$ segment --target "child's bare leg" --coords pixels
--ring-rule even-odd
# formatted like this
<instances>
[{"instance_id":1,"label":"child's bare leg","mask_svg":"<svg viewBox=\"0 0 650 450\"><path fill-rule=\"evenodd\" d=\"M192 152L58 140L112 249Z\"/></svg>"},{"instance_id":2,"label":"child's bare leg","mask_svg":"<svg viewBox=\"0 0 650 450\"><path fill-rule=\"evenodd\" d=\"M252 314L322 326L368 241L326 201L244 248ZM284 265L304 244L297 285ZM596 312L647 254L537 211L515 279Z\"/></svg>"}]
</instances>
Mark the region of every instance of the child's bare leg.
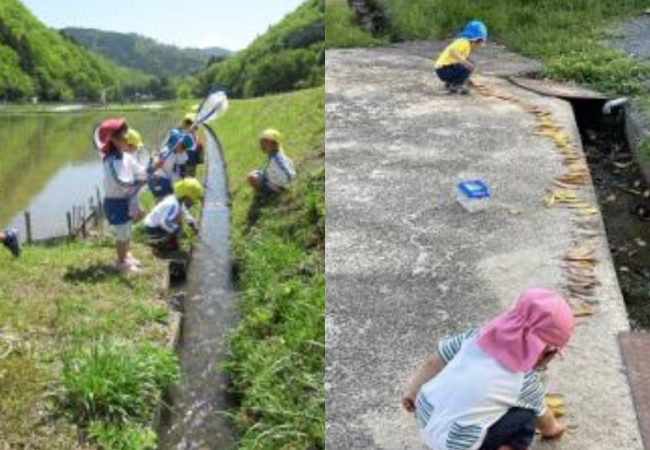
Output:
<instances>
[{"instance_id":1,"label":"child's bare leg","mask_svg":"<svg viewBox=\"0 0 650 450\"><path fill-rule=\"evenodd\" d=\"M547 439L557 439L561 437L567 428L562 424L556 420L551 410L547 408L545 414L537 419L537 427L540 431L543 437Z\"/></svg>"},{"instance_id":2,"label":"child's bare leg","mask_svg":"<svg viewBox=\"0 0 650 450\"><path fill-rule=\"evenodd\" d=\"M129 250L129 241L116 241L117 262L120 264L125 264L126 260Z\"/></svg>"},{"instance_id":3,"label":"child's bare leg","mask_svg":"<svg viewBox=\"0 0 650 450\"><path fill-rule=\"evenodd\" d=\"M261 182L254 172L247 175L247 182L254 190L259 192L262 188L262 184Z\"/></svg>"},{"instance_id":4,"label":"child's bare leg","mask_svg":"<svg viewBox=\"0 0 650 450\"><path fill-rule=\"evenodd\" d=\"M5 235L4 231L0 231L0 243L4 243L5 239Z\"/></svg>"}]
</instances>

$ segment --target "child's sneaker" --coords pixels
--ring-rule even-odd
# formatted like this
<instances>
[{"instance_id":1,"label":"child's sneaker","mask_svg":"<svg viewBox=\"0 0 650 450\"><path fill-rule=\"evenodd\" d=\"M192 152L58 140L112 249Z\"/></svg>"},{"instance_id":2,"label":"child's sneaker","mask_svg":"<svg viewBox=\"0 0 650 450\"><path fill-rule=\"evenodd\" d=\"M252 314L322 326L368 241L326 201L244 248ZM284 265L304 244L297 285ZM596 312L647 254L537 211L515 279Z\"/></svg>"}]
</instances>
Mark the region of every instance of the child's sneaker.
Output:
<instances>
[{"instance_id":1,"label":"child's sneaker","mask_svg":"<svg viewBox=\"0 0 650 450\"><path fill-rule=\"evenodd\" d=\"M18 235L17 230L13 229L8 229L4 231L5 235L4 242L3 240L3 245L11 252L14 257L19 257L21 252L21 248Z\"/></svg>"},{"instance_id":2,"label":"child's sneaker","mask_svg":"<svg viewBox=\"0 0 650 450\"><path fill-rule=\"evenodd\" d=\"M141 263L138 259L134 258L130 252L127 255L126 259L126 263L137 266L140 266L141 264Z\"/></svg>"},{"instance_id":3,"label":"child's sneaker","mask_svg":"<svg viewBox=\"0 0 650 450\"><path fill-rule=\"evenodd\" d=\"M469 95L470 93L470 91L468 87L464 86L461 86L457 88L456 93L460 94L461 95Z\"/></svg>"},{"instance_id":4,"label":"child's sneaker","mask_svg":"<svg viewBox=\"0 0 650 450\"><path fill-rule=\"evenodd\" d=\"M128 260L123 263L121 263L117 261L115 261L113 266L118 272L123 273L140 273L141 271L136 265L132 264L131 264Z\"/></svg>"}]
</instances>

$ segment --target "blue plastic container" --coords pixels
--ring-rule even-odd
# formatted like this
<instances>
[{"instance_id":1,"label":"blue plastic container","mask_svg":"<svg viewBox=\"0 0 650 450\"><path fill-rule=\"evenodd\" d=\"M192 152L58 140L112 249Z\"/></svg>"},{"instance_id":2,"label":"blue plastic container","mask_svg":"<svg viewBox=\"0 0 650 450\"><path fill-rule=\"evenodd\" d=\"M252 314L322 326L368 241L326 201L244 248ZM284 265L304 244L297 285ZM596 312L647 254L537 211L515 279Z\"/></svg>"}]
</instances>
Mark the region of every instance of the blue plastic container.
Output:
<instances>
[{"instance_id":1,"label":"blue plastic container","mask_svg":"<svg viewBox=\"0 0 650 450\"><path fill-rule=\"evenodd\" d=\"M490 189L488 185L484 180L478 179L473 179L467 180L463 179L456 182L456 196L459 203L469 212L475 212L483 210L489 207L490 203L491 195Z\"/></svg>"}]
</instances>

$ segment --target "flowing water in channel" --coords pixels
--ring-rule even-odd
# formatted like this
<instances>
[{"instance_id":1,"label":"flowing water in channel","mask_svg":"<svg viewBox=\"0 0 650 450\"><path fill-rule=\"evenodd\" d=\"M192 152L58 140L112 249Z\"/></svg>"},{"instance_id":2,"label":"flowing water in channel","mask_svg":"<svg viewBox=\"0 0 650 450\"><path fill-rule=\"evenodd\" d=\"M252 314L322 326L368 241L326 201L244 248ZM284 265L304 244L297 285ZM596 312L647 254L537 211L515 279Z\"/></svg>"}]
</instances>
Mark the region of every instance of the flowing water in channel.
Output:
<instances>
[{"instance_id":1,"label":"flowing water in channel","mask_svg":"<svg viewBox=\"0 0 650 450\"><path fill-rule=\"evenodd\" d=\"M234 447L235 441L232 425L224 413L230 407L226 392L227 378L219 366L227 351L227 333L236 319L233 303L234 292L232 283L230 251L230 214L226 172L219 143L215 135L208 129L206 133L206 191L201 220L201 231L193 254L184 297L182 330L178 350L181 366L181 382L170 390L167 410L163 415L161 426L161 450L226 450Z\"/></svg>"}]
</instances>

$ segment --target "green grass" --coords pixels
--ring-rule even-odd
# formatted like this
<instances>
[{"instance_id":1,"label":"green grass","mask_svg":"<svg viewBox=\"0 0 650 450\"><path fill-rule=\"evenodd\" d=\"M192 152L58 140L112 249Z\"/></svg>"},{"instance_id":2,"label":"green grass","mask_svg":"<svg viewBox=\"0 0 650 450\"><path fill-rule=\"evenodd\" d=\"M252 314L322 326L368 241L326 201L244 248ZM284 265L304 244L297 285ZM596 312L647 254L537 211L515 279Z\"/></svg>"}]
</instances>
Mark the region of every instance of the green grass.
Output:
<instances>
[{"instance_id":1,"label":"green grass","mask_svg":"<svg viewBox=\"0 0 650 450\"><path fill-rule=\"evenodd\" d=\"M178 360L171 349L147 344L134 348L112 342L97 342L89 348L76 349L63 357L63 373L60 400L75 422L83 424L98 421L114 424L123 425L135 421L148 421L162 390L178 379Z\"/></svg>"},{"instance_id":2,"label":"green grass","mask_svg":"<svg viewBox=\"0 0 650 450\"><path fill-rule=\"evenodd\" d=\"M326 48L365 47L386 43L386 40L377 39L372 36L370 32L363 30L356 26L354 14L347 4L346 0L326 0Z\"/></svg>"},{"instance_id":3,"label":"green grass","mask_svg":"<svg viewBox=\"0 0 650 450\"><path fill-rule=\"evenodd\" d=\"M115 423L128 422L130 427L148 428L154 392L171 379L175 364L163 348L167 345L169 312L164 301L166 266L148 256L149 250L139 245L134 246L134 254L145 263L145 273L137 278L120 276L108 267L114 256L113 247L101 243L87 242L44 247L27 247L20 259L12 259L6 251L0 252L0 355L10 344L13 349L0 363L0 435L7 448L27 448L55 450L73 450L97 447L79 438L88 432L86 426L91 419L110 428ZM106 449L130 448L99 446Z\"/></svg>"},{"instance_id":4,"label":"green grass","mask_svg":"<svg viewBox=\"0 0 650 450\"><path fill-rule=\"evenodd\" d=\"M230 355L226 365L233 381L234 393L241 401L234 414L241 436L239 448L245 450L324 449L324 319L325 297L324 254L324 89L313 89L286 95L234 102L228 114L218 121L218 130L225 149L233 198L233 241L241 321L232 335ZM246 172L263 164L264 157L258 148L257 139L261 130L274 126L286 135L285 151L296 162L299 176L294 186L279 198L260 205L255 203L249 189L243 184Z\"/></svg>"},{"instance_id":5,"label":"green grass","mask_svg":"<svg viewBox=\"0 0 650 450\"><path fill-rule=\"evenodd\" d=\"M109 424L99 421L90 423L89 432L89 439L105 449L116 450L157 450L157 438L156 434L151 428L130 424L121 426Z\"/></svg>"}]
</instances>

